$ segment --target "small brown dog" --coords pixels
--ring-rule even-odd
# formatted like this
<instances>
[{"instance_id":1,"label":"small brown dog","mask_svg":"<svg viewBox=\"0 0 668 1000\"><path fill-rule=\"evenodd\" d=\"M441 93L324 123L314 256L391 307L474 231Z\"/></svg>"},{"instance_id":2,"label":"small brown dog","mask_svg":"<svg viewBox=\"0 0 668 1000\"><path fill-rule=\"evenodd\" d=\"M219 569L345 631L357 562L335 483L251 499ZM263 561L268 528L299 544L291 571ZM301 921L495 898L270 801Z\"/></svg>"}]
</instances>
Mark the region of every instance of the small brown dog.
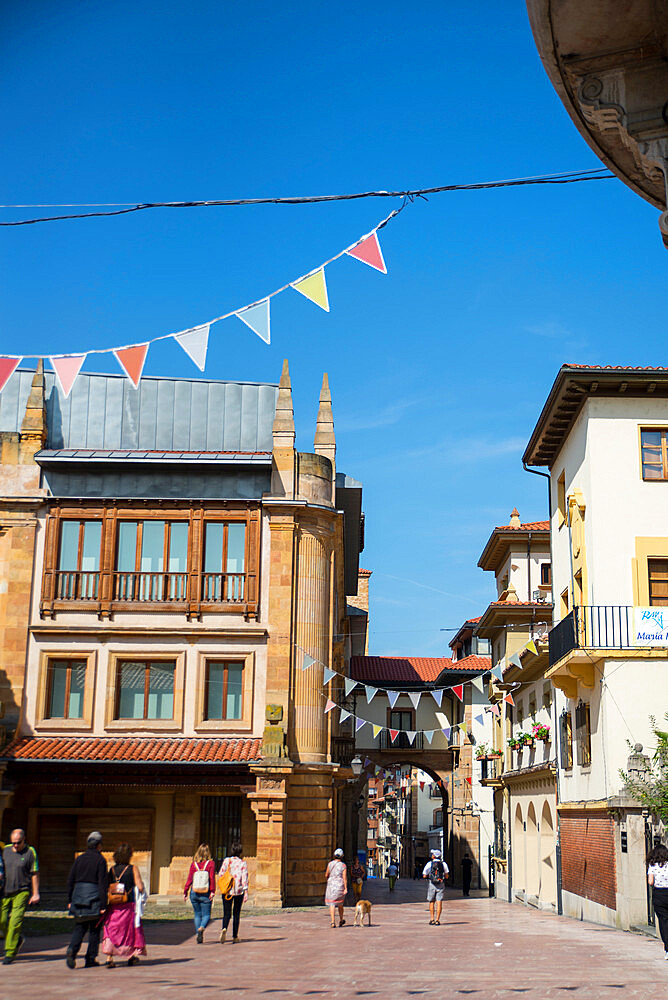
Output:
<instances>
[{"instance_id":1,"label":"small brown dog","mask_svg":"<svg viewBox=\"0 0 668 1000\"><path fill-rule=\"evenodd\" d=\"M364 917L368 916L368 926L371 926L371 915L372 903L366 900L361 899L356 903L355 912L355 916L353 926L357 926L359 921L359 926L363 926Z\"/></svg>"}]
</instances>

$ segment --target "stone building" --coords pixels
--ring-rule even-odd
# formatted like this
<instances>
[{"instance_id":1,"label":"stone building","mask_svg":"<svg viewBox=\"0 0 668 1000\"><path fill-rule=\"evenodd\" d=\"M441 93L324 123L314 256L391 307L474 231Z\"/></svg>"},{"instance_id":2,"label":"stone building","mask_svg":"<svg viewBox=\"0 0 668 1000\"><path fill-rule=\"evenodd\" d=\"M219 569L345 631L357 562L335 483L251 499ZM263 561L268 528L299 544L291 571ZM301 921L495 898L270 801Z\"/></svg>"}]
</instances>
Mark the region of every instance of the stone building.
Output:
<instances>
[{"instance_id":1,"label":"stone building","mask_svg":"<svg viewBox=\"0 0 668 1000\"><path fill-rule=\"evenodd\" d=\"M346 598L357 594L359 548L362 543L361 484L336 471L334 426L327 376L322 383L313 452L297 452L289 371L285 362L279 385L145 377L136 391L123 377L81 374L67 399L50 373L17 371L0 396L1 508L2 721L9 740L2 753L3 836L14 825L24 826L40 854L44 887L60 890L72 859L91 828L100 828L110 851L120 839L131 841L151 893L180 894L193 850L204 840L220 858L240 836L249 861L252 897L259 904L320 902L325 864L332 850L343 773L335 754L336 722L323 712L323 694L336 697L340 676L323 686L325 667L346 673L350 630ZM308 670L300 669L304 652L315 661Z\"/></svg>"}]
</instances>

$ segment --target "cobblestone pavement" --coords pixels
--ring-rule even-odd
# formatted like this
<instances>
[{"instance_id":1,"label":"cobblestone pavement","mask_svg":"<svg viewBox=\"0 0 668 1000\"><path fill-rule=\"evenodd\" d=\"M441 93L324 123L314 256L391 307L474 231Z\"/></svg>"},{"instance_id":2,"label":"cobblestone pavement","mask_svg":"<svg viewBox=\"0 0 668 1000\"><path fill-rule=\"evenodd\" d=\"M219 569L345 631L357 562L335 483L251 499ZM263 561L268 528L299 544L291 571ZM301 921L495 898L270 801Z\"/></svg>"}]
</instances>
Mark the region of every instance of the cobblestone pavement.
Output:
<instances>
[{"instance_id":1,"label":"cobblestone pavement","mask_svg":"<svg viewBox=\"0 0 668 1000\"><path fill-rule=\"evenodd\" d=\"M325 908L242 918L240 943L219 945L220 901L216 900L215 918L201 946L195 944L192 922L175 921L147 926L148 956L138 967L99 968L68 970L63 960L67 939L62 935L29 939L15 964L0 968L0 998L37 1000L130 998L231 996L250 998L269 996L333 998L457 997L506 998L521 994L532 1000L572 995L587 1000L620 996L648 1000L668 997L668 963L662 959L661 944L655 940L538 912L481 896L464 899L454 891L449 891L440 927L429 927L423 883L399 882L391 895L384 884L367 883L364 896L375 900L371 927L353 928L353 908L346 907L346 927L331 929Z\"/></svg>"}]
</instances>

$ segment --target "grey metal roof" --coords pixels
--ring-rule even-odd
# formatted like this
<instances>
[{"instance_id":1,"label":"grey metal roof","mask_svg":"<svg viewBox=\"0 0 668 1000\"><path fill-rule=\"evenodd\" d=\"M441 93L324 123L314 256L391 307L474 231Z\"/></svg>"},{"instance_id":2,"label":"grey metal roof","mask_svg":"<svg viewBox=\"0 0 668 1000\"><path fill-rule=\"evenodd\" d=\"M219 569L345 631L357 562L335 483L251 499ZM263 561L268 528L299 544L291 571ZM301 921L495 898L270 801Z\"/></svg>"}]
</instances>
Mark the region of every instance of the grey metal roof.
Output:
<instances>
[{"instance_id":1,"label":"grey metal roof","mask_svg":"<svg viewBox=\"0 0 668 1000\"><path fill-rule=\"evenodd\" d=\"M277 384L143 377L137 390L123 375L80 374L68 399L64 397L53 372L46 371L45 381L48 433L47 450L81 449L85 450L201 453L206 452L270 452L272 448L272 427L278 390ZM22 422L34 372L18 369L0 395L0 431L19 431Z\"/></svg>"},{"instance_id":2,"label":"grey metal roof","mask_svg":"<svg viewBox=\"0 0 668 1000\"><path fill-rule=\"evenodd\" d=\"M159 463L163 465L168 464L195 463L199 466L204 465L272 465L272 456L270 452L213 452L145 451L66 449L44 449L35 455L38 464L42 465L60 462L76 462L113 464L119 462L126 463L130 461L146 464Z\"/></svg>"}]
</instances>

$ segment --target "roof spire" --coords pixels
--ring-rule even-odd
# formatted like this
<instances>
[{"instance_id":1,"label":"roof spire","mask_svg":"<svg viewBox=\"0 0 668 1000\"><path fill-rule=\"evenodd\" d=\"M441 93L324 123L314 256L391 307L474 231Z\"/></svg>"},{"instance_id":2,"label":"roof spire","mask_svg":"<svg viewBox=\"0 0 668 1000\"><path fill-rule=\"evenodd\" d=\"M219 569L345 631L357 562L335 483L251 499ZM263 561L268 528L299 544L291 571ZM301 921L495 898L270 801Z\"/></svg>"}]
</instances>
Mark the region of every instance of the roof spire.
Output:
<instances>
[{"instance_id":1,"label":"roof spire","mask_svg":"<svg viewBox=\"0 0 668 1000\"><path fill-rule=\"evenodd\" d=\"M320 396L314 443L314 449L315 453L330 459L334 473L335 465L336 445L331 396L328 378L328 374L324 372Z\"/></svg>"},{"instance_id":2,"label":"roof spire","mask_svg":"<svg viewBox=\"0 0 668 1000\"><path fill-rule=\"evenodd\" d=\"M293 405L288 360L284 359L276 406L275 415L272 431L274 448L294 448L295 438L295 429Z\"/></svg>"},{"instance_id":3,"label":"roof spire","mask_svg":"<svg viewBox=\"0 0 668 1000\"><path fill-rule=\"evenodd\" d=\"M27 401L25 415L20 429L21 438L37 440L42 448L46 442L47 433L44 392L44 360L40 358L33 378L30 392Z\"/></svg>"},{"instance_id":4,"label":"roof spire","mask_svg":"<svg viewBox=\"0 0 668 1000\"><path fill-rule=\"evenodd\" d=\"M509 526L512 527L519 528L521 525L519 512L515 506L511 513Z\"/></svg>"}]
</instances>

